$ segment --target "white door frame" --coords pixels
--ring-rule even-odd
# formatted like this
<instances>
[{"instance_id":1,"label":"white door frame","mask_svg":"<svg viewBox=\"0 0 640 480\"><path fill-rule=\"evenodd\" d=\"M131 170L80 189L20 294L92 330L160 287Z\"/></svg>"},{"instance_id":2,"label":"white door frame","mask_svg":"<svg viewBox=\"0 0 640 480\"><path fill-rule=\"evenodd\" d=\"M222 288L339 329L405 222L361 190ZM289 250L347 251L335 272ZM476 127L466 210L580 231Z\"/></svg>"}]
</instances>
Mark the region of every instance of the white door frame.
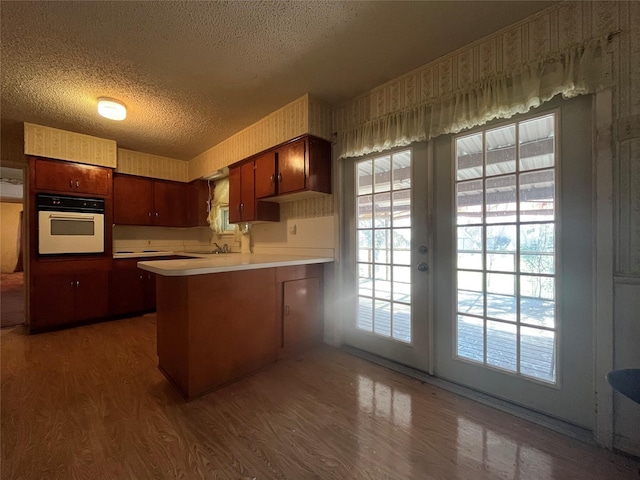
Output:
<instances>
[{"instance_id":1,"label":"white door frame","mask_svg":"<svg viewBox=\"0 0 640 480\"><path fill-rule=\"evenodd\" d=\"M592 164L594 184L593 215L594 221L593 297L594 301L593 309L594 341L594 371L595 439L598 444L609 449L613 449L613 391L604 376L614 368L614 331L613 309L614 244L613 231L614 225L613 206L613 94L610 88L595 94L593 105L593 147Z\"/></svg>"}]
</instances>

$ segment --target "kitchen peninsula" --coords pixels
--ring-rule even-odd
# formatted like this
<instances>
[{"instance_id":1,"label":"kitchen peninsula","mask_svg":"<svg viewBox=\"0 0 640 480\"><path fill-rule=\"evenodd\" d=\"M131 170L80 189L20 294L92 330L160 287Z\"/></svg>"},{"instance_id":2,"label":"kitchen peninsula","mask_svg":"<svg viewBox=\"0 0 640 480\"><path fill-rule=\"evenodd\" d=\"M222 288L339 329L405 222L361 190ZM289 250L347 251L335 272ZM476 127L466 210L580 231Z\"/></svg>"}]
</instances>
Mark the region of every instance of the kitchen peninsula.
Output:
<instances>
[{"instance_id":1,"label":"kitchen peninsula","mask_svg":"<svg viewBox=\"0 0 640 480\"><path fill-rule=\"evenodd\" d=\"M157 275L157 349L160 369L188 400L249 374L258 369L305 348L322 339L323 264L333 262L333 258L289 255L238 254L234 253L187 259L142 261L138 266Z\"/></svg>"}]
</instances>

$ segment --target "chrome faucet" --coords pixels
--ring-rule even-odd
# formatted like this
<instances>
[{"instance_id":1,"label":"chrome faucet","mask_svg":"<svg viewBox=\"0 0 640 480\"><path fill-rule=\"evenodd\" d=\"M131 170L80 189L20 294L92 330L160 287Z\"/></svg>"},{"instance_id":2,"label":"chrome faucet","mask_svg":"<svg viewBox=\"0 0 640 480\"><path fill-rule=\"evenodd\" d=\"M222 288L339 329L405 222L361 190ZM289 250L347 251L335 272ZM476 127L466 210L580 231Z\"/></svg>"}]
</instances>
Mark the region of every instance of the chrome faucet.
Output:
<instances>
[{"instance_id":1,"label":"chrome faucet","mask_svg":"<svg viewBox=\"0 0 640 480\"><path fill-rule=\"evenodd\" d=\"M229 249L228 244L225 243L221 248L216 242L212 242L214 243L212 244L216 246L216 249L212 252L217 254L222 253L229 253Z\"/></svg>"}]
</instances>

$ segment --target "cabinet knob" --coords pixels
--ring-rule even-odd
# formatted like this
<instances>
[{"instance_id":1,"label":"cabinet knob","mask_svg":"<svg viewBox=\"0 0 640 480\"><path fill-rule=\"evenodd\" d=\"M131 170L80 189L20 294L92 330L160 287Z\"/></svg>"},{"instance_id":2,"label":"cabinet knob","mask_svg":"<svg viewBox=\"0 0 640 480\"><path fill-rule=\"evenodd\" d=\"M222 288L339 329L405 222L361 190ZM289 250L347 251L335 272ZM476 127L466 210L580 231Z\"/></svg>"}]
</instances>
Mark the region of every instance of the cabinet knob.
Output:
<instances>
[{"instance_id":1,"label":"cabinet knob","mask_svg":"<svg viewBox=\"0 0 640 480\"><path fill-rule=\"evenodd\" d=\"M288 304L286 304L285 307L285 316L288 316L290 312L290 308Z\"/></svg>"},{"instance_id":2,"label":"cabinet knob","mask_svg":"<svg viewBox=\"0 0 640 480\"><path fill-rule=\"evenodd\" d=\"M77 179L75 183L76 188L80 187L79 186L79 182Z\"/></svg>"},{"instance_id":3,"label":"cabinet knob","mask_svg":"<svg viewBox=\"0 0 640 480\"><path fill-rule=\"evenodd\" d=\"M148 216L151 217L152 213L151 215L151 212L148 212Z\"/></svg>"},{"instance_id":4,"label":"cabinet knob","mask_svg":"<svg viewBox=\"0 0 640 480\"><path fill-rule=\"evenodd\" d=\"M273 185L275 182L275 176L273 173L270 177L270 180Z\"/></svg>"},{"instance_id":5,"label":"cabinet knob","mask_svg":"<svg viewBox=\"0 0 640 480\"><path fill-rule=\"evenodd\" d=\"M281 182L282 182L282 174L280 173L278 173L278 181Z\"/></svg>"},{"instance_id":6,"label":"cabinet knob","mask_svg":"<svg viewBox=\"0 0 640 480\"><path fill-rule=\"evenodd\" d=\"M69 182L71 189L73 186L73 182L70 178Z\"/></svg>"},{"instance_id":7,"label":"cabinet knob","mask_svg":"<svg viewBox=\"0 0 640 480\"><path fill-rule=\"evenodd\" d=\"M157 211L155 214L156 219L157 218L159 217L159 213Z\"/></svg>"}]
</instances>

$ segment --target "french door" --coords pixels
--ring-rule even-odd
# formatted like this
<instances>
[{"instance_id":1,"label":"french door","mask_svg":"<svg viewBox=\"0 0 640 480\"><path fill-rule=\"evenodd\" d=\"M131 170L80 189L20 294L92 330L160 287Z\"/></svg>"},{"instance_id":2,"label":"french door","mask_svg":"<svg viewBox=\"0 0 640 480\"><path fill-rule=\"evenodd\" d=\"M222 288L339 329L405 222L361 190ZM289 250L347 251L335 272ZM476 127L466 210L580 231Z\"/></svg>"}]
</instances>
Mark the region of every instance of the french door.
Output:
<instances>
[{"instance_id":1,"label":"french door","mask_svg":"<svg viewBox=\"0 0 640 480\"><path fill-rule=\"evenodd\" d=\"M349 161L344 170L344 192L350 192L350 197L345 203L344 247L346 267L344 273L346 279L349 315L352 320L344 325L345 340L349 344L407 365L426 370L429 366L428 330L430 249L427 227L428 202L427 198L428 166L426 145L422 144Z\"/></svg>"},{"instance_id":2,"label":"french door","mask_svg":"<svg viewBox=\"0 0 640 480\"><path fill-rule=\"evenodd\" d=\"M345 162L344 269L350 308L344 325L346 343L449 380L589 429L593 427L592 260L590 97L556 100L533 112L456 135L440 137L431 142Z\"/></svg>"}]
</instances>

